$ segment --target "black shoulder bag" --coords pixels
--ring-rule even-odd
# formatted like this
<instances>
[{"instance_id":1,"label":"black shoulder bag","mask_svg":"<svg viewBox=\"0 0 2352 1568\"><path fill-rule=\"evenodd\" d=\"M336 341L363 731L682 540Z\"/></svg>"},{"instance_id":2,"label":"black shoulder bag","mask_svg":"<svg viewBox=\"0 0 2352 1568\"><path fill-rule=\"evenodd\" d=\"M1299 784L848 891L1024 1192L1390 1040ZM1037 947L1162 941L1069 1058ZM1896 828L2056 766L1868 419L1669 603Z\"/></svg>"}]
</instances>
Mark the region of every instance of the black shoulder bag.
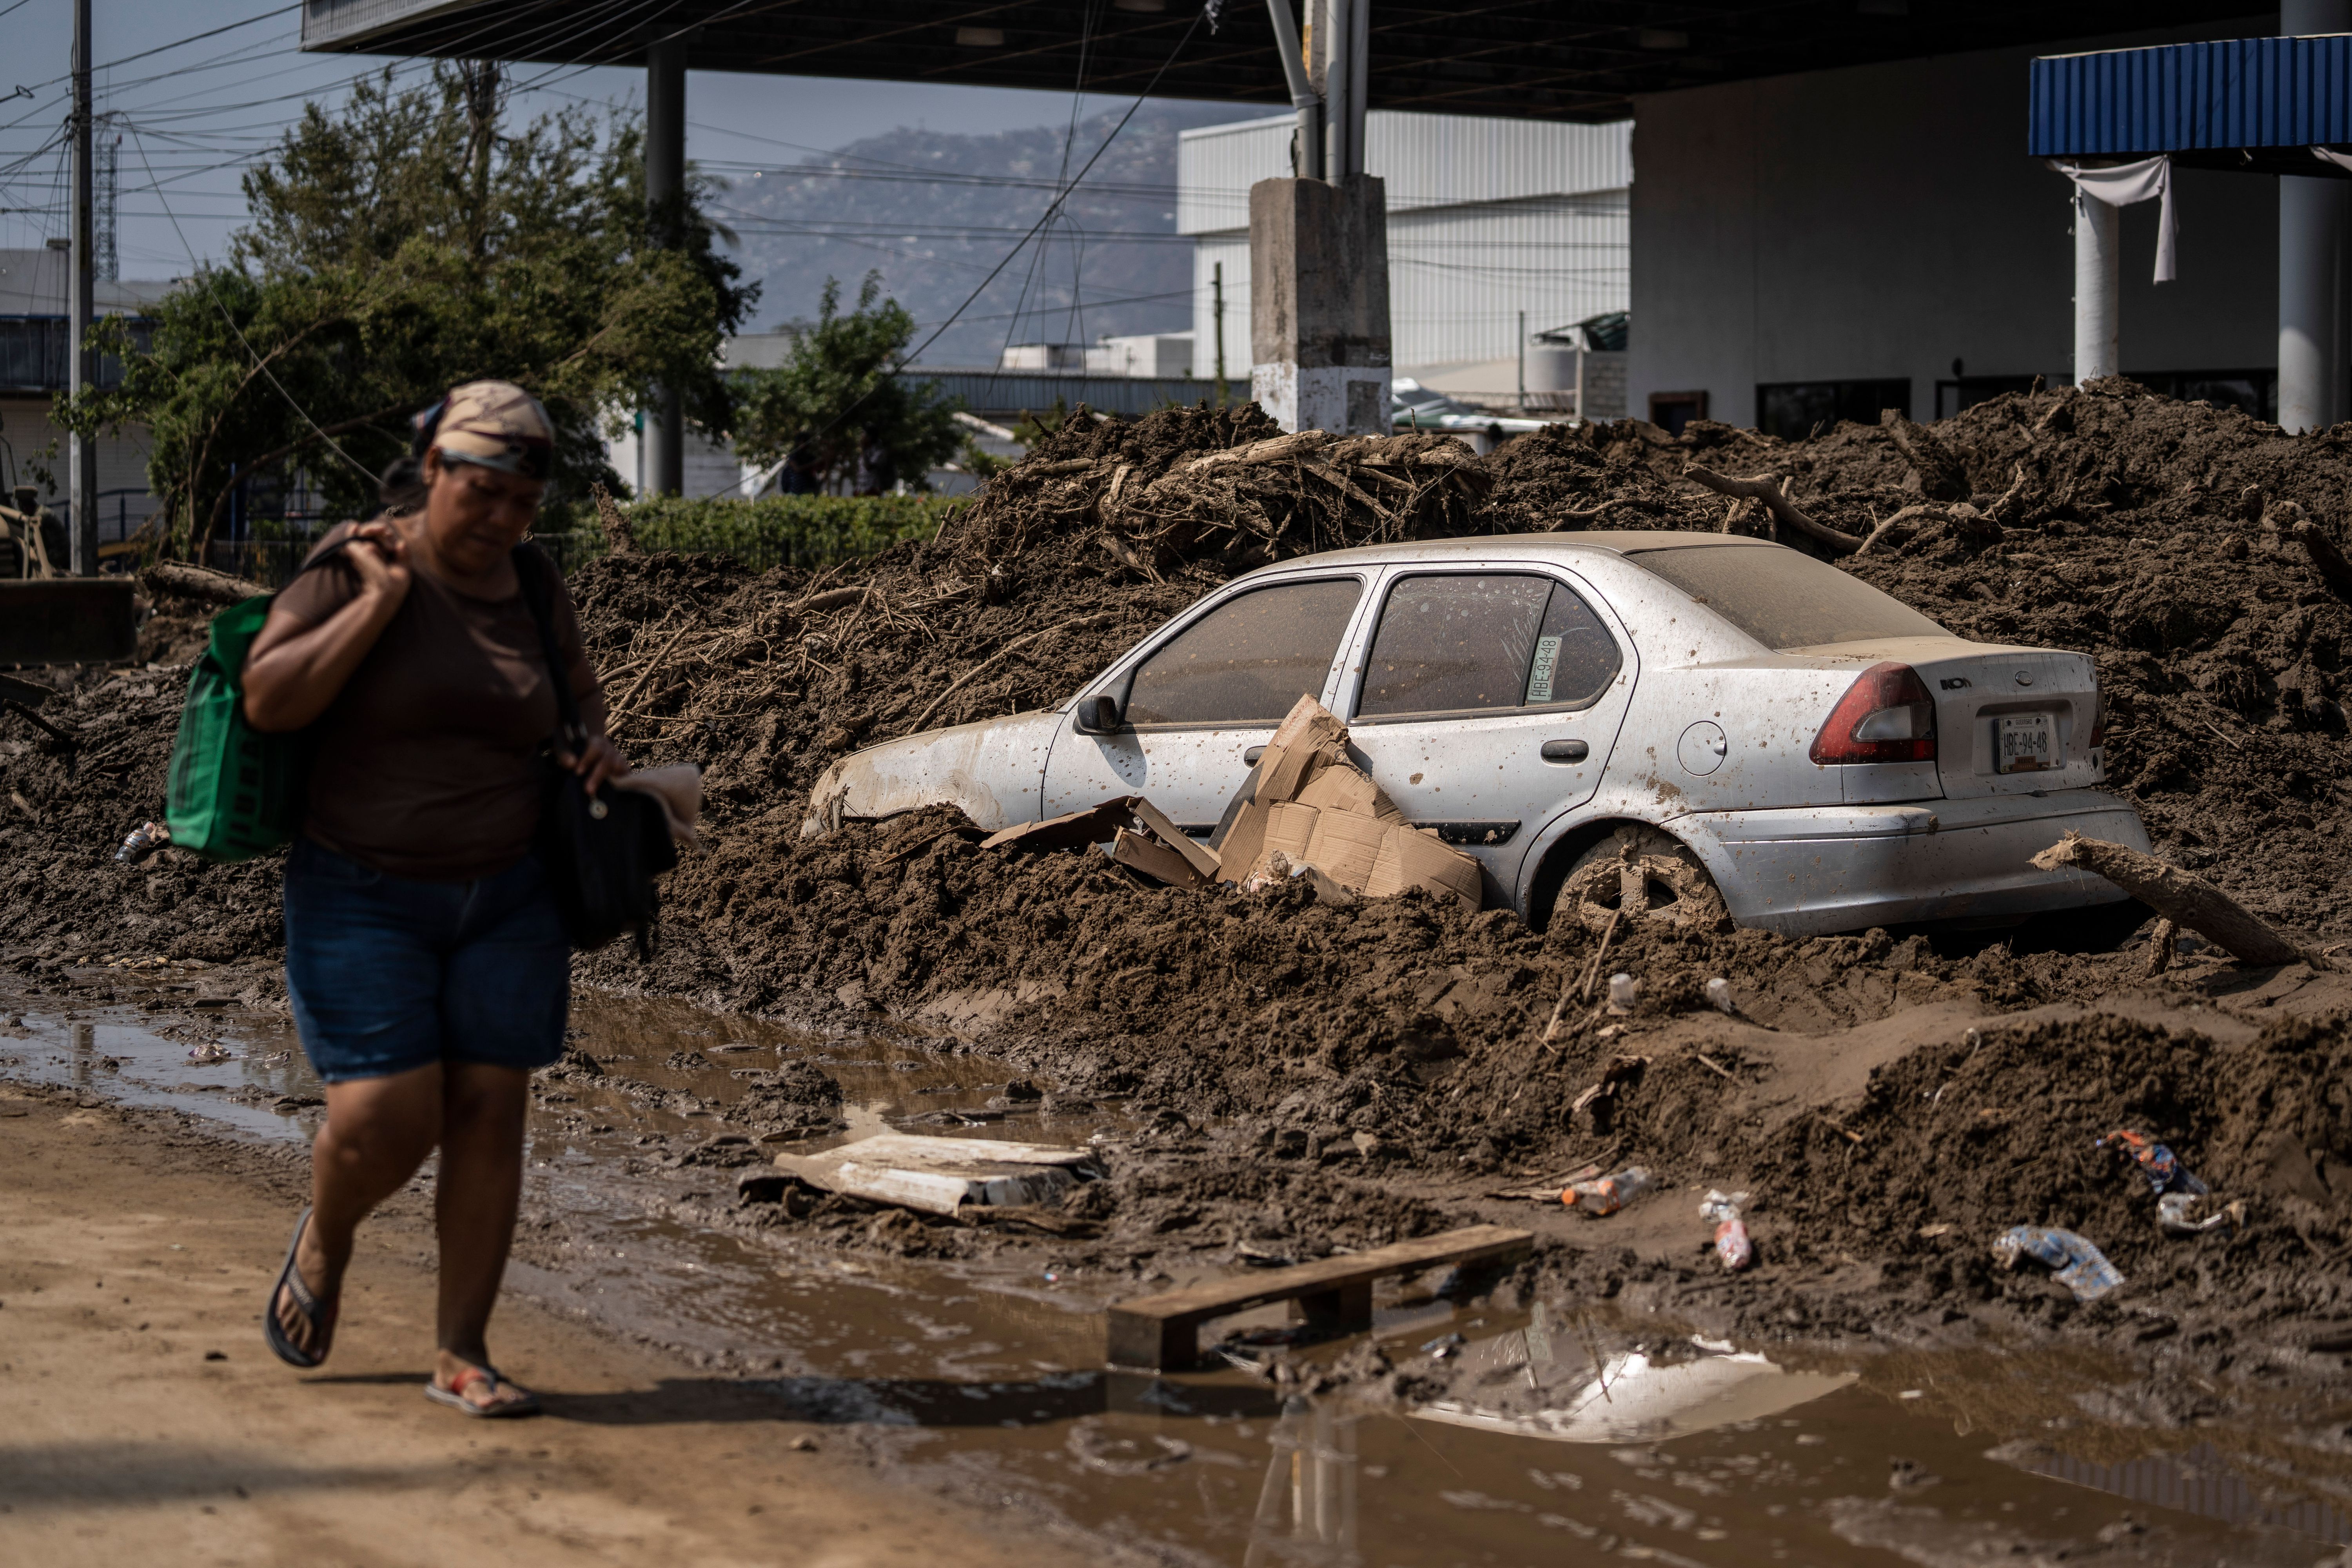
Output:
<instances>
[{"instance_id":1,"label":"black shoulder bag","mask_svg":"<svg viewBox=\"0 0 2352 1568\"><path fill-rule=\"evenodd\" d=\"M654 797L604 783L592 799L581 786L580 777L555 760L562 751L579 755L590 737L583 724L553 627L553 565L535 545L519 544L512 555L525 602L536 625L557 700L559 729L540 760L547 776L536 848L550 881L567 935L576 950L601 949L625 931L634 930L640 959L648 959L658 905L653 878L677 864L665 810Z\"/></svg>"}]
</instances>

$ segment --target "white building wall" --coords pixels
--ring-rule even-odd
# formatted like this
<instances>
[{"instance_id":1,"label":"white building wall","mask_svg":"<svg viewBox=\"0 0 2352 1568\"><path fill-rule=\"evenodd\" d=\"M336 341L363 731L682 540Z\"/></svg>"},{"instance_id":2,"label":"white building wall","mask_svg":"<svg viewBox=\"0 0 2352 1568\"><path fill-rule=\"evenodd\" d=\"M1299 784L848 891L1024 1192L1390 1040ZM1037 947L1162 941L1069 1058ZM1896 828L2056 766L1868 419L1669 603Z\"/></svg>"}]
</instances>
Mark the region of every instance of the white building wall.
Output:
<instances>
[{"instance_id":1,"label":"white building wall","mask_svg":"<svg viewBox=\"0 0 2352 1568\"><path fill-rule=\"evenodd\" d=\"M1626 306L1627 187L1632 179L1629 124L1576 125L1373 110L1367 118L1367 169L1387 181L1392 357L1401 372L1508 357L1517 353L1519 312L1532 332ZM1250 363L1247 193L1254 182L1289 175L1292 116L1186 131L1180 140L1177 227L1194 236L1195 374L1211 374L1217 340L1213 313L1212 269L1223 267L1223 349L1229 374L1244 374Z\"/></svg>"},{"instance_id":2,"label":"white building wall","mask_svg":"<svg viewBox=\"0 0 2352 1568\"><path fill-rule=\"evenodd\" d=\"M1631 194L1631 412L1644 415L1652 394L1706 390L1711 418L1753 425L1759 383L1908 377L1913 416L1933 416L1936 381L1951 378L1956 357L1969 375L2041 375L2070 381L2073 261L2069 183L2023 153L2030 58L2056 48L1983 52L1695 89L1637 99L1633 142L1643 175ZM2156 204L2123 210L2122 362L2126 372L2268 367L2276 360L2276 181L2263 176L2178 170L2179 282L2152 284ZM2084 44L2103 48L2160 39L2132 38Z\"/></svg>"}]
</instances>

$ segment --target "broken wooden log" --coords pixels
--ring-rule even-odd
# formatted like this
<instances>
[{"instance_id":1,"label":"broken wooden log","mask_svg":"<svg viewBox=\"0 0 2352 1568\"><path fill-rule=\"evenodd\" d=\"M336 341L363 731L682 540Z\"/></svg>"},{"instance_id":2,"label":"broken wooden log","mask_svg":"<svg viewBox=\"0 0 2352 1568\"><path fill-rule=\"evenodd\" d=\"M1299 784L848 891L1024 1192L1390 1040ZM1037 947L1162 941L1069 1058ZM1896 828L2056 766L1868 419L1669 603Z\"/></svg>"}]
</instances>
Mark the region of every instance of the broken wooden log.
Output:
<instances>
[{"instance_id":1,"label":"broken wooden log","mask_svg":"<svg viewBox=\"0 0 2352 1568\"><path fill-rule=\"evenodd\" d=\"M177 562L159 561L145 569L141 575L152 592L190 597L222 605L231 605L266 592L260 585L248 580L200 566Z\"/></svg>"},{"instance_id":2,"label":"broken wooden log","mask_svg":"<svg viewBox=\"0 0 2352 1568\"><path fill-rule=\"evenodd\" d=\"M1846 554L1860 550L1863 540L1820 522L1788 499L1769 474L1748 479L1733 479L1696 464L1685 469L1684 477L1727 497L1759 499L1780 522Z\"/></svg>"},{"instance_id":3,"label":"broken wooden log","mask_svg":"<svg viewBox=\"0 0 2352 1568\"><path fill-rule=\"evenodd\" d=\"M809 614L833 610L863 601L873 590L864 585L827 590L788 604L782 607L787 614Z\"/></svg>"},{"instance_id":4,"label":"broken wooden log","mask_svg":"<svg viewBox=\"0 0 2352 1568\"><path fill-rule=\"evenodd\" d=\"M1853 553L1858 557L1866 554L1898 524L1910 523L1916 527L1919 521L1930 518L1938 518L1942 515L1937 510L1923 504L1913 504L1902 508L1874 526L1870 535L1864 538Z\"/></svg>"},{"instance_id":5,"label":"broken wooden log","mask_svg":"<svg viewBox=\"0 0 2352 1568\"><path fill-rule=\"evenodd\" d=\"M2326 958L2283 935L2204 879L2125 847L2069 833L2059 843L2033 857L2031 863L2039 869L2079 868L2105 879L2177 925L2200 932L2250 966L2272 967L2301 963L2319 971L2332 967Z\"/></svg>"},{"instance_id":6,"label":"broken wooden log","mask_svg":"<svg viewBox=\"0 0 2352 1568\"><path fill-rule=\"evenodd\" d=\"M1882 410L1880 423L1919 476L1922 497L1933 500L1965 500L1971 492L1965 468L1937 437L1904 416L1898 409Z\"/></svg>"},{"instance_id":7,"label":"broken wooden log","mask_svg":"<svg viewBox=\"0 0 2352 1568\"><path fill-rule=\"evenodd\" d=\"M1278 461L1320 449L1339 439L1333 434L1319 430L1305 430L1204 455L1182 465L1172 472L1193 473L1225 466L1249 466Z\"/></svg>"}]
</instances>

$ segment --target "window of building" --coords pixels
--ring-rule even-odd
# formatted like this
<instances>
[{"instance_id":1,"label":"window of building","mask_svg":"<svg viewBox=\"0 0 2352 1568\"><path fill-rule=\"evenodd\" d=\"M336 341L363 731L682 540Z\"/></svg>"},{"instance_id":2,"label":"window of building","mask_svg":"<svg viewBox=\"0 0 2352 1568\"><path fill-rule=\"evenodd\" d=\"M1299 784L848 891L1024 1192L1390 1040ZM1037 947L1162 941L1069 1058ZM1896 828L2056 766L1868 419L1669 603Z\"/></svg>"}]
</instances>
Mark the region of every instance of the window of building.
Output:
<instances>
[{"instance_id":1,"label":"window of building","mask_svg":"<svg viewBox=\"0 0 2352 1568\"><path fill-rule=\"evenodd\" d=\"M1760 384L1756 388L1757 428L1763 433L1793 441L1808 438L1817 428L1826 429L1842 421L1875 426L1884 409L1897 409L1907 418L1912 414L1909 378Z\"/></svg>"},{"instance_id":2,"label":"window of building","mask_svg":"<svg viewBox=\"0 0 2352 1568\"><path fill-rule=\"evenodd\" d=\"M1707 418L1708 395L1706 390L1653 393L1649 398L1649 421L1665 430L1669 435L1679 436L1692 421Z\"/></svg>"}]
</instances>

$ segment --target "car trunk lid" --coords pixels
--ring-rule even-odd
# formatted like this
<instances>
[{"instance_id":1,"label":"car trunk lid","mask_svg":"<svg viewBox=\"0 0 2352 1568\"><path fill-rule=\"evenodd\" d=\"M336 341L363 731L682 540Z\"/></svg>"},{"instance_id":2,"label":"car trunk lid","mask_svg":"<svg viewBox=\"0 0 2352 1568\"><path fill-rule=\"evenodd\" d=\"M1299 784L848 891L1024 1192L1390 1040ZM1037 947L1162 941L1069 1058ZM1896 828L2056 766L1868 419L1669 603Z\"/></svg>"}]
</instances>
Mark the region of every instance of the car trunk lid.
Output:
<instances>
[{"instance_id":1,"label":"car trunk lid","mask_svg":"<svg viewBox=\"0 0 2352 1568\"><path fill-rule=\"evenodd\" d=\"M1955 799L2088 787L2104 778L2104 757L2093 742L2099 720L2095 668L2089 656L2062 651L1955 644L1941 655L1907 658L1927 686L1937 708L1937 770L1945 796Z\"/></svg>"}]
</instances>

